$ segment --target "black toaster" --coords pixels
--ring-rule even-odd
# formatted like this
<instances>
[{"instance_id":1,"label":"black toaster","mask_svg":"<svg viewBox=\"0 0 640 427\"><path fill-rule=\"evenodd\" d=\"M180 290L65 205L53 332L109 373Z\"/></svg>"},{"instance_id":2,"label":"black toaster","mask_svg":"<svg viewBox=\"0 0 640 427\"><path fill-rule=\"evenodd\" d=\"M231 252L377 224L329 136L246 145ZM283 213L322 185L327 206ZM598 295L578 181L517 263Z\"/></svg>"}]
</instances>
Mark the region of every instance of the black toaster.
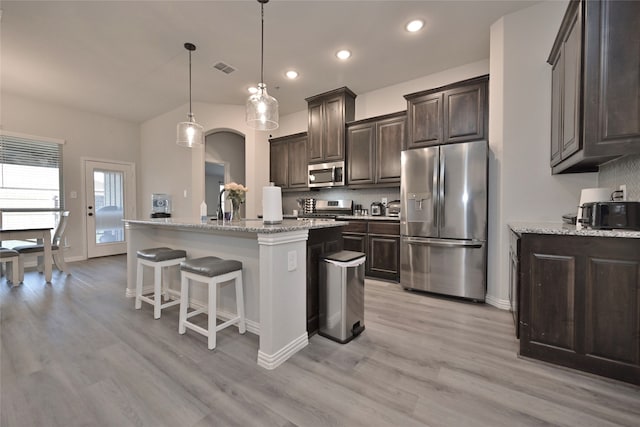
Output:
<instances>
[{"instance_id":1,"label":"black toaster","mask_svg":"<svg viewBox=\"0 0 640 427\"><path fill-rule=\"evenodd\" d=\"M630 201L620 202L608 201L610 202L596 202L586 203L581 206L582 212L582 217L580 220L583 225L595 229L617 229L640 230L640 202Z\"/></svg>"}]
</instances>

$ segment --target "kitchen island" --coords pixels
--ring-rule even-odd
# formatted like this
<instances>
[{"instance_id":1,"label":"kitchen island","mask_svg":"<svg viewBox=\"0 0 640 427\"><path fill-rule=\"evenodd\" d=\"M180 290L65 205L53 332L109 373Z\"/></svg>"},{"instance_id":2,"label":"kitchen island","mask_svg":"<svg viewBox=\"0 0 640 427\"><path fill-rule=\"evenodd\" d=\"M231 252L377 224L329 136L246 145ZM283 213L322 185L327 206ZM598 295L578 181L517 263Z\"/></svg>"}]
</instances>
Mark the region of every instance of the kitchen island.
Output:
<instances>
[{"instance_id":1,"label":"kitchen island","mask_svg":"<svg viewBox=\"0 0 640 427\"><path fill-rule=\"evenodd\" d=\"M281 224L265 225L260 219L231 222L226 221L164 218L162 219L124 220L127 240L127 297L134 297L137 263L136 252L141 249L164 246L186 250L189 258L212 256L241 261L243 265L245 312L248 331L259 335L258 365L268 369L274 369L308 344L306 312L306 244L310 230L345 226L348 222L320 220L284 220ZM219 299L218 315L223 318L232 317L234 313L227 311L228 307L234 307L234 289L221 289ZM195 307L205 306L206 291L203 287L191 293L190 304ZM164 280L169 280L171 292L175 294L179 288L179 275L176 270ZM151 289L151 277L145 277L145 289Z\"/></svg>"}]
</instances>

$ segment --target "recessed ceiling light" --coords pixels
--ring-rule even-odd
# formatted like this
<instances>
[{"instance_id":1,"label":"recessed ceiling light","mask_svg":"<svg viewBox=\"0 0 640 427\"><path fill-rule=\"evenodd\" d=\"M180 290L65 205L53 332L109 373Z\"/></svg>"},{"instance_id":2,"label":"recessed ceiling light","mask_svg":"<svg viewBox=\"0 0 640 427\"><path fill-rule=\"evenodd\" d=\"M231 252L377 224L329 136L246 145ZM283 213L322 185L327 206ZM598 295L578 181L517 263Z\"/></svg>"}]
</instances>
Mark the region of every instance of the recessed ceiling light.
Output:
<instances>
[{"instance_id":1,"label":"recessed ceiling light","mask_svg":"<svg viewBox=\"0 0 640 427\"><path fill-rule=\"evenodd\" d=\"M416 32L423 28L424 24L424 20L413 20L408 23L407 23L405 27L407 31L412 32Z\"/></svg>"},{"instance_id":2,"label":"recessed ceiling light","mask_svg":"<svg viewBox=\"0 0 640 427\"><path fill-rule=\"evenodd\" d=\"M339 59L344 60L348 59L351 55L351 52L348 50L341 50L337 52L336 55Z\"/></svg>"},{"instance_id":3,"label":"recessed ceiling light","mask_svg":"<svg viewBox=\"0 0 640 427\"><path fill-rule=\"evenodd\" d=\"M248 88L248 92L252 94L254 94L258 92L258 89L256 87L252 86Z\"/></svg>"},{"instance_id":4,"label":"recessed ceiling light","mask_svg":"<svg viewBox=\"0 0 640 427\"><path fill-rule=\"evenodd\" d=\"M290 70L285 73L286 77L290 79L294 79L298 77L299 73L294 70Z\"/></svg>"}]
</instances>

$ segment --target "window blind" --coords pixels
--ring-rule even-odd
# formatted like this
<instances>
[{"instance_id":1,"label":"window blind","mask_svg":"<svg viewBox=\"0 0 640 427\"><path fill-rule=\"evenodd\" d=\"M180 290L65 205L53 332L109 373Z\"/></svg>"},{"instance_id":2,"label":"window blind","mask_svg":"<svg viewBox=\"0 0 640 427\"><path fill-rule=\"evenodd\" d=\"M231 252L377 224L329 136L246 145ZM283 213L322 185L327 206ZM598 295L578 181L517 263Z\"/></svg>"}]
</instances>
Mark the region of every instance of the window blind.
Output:
<instances>
[{"instance_id":1,"label":"window blind","mask_svg":"<svg viewBox=\"0 0 640 427\"><path fill-rule=\"evenodd\" d=\"M5 208L27 209L36 208L64 208L62 177L62 153L63 145L59 143L40 140L35 137L21 136L2 133L0 137L0 209Z\"/></svg>"}]
</instances>

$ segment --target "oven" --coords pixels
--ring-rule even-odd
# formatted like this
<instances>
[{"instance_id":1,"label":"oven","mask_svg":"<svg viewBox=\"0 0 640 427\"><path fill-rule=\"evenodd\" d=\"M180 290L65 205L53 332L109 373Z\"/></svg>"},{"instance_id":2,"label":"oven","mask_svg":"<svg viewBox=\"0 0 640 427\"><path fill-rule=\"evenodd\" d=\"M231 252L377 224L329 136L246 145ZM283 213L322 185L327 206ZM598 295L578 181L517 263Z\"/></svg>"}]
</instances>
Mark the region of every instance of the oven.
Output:
<instances>
[{"instance_id":1,"label":"oven","mask_svg":"<svg viewBox=\"0 0 640 427\"><path fill-rule=\"evenodd\" d=\"M308 186L311 188L324 187L345 186L344 161L318 164L312 164L308 165Z\"/></svg>"}]
</instances>

